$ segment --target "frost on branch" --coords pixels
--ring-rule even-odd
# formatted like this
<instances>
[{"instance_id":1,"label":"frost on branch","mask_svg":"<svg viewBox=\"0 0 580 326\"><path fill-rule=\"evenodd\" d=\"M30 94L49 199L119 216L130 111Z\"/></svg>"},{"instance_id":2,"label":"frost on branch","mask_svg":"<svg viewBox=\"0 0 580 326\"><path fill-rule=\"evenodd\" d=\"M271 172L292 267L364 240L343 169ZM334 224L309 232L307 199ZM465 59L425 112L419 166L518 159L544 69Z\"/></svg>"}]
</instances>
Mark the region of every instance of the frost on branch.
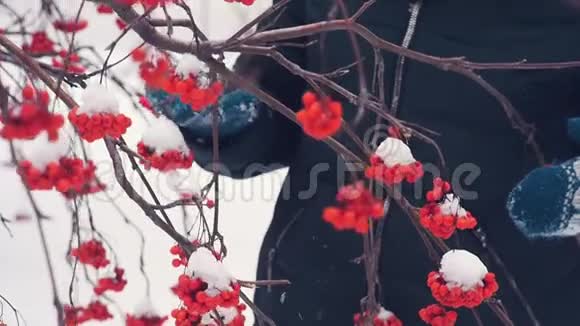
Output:
<instances>
[{"instance_id":1,"label":"frost on branch","mask_svg":"<svg viewBox=\"0 0 580 326\"><path fill-rule=\"evenodd\" d=\"M92 142L107 136L114 138L118 138L125 133L127 129L131 124L131 119L119 112L119 104L113 93L101 85L97 84L92 84L85 89L82 96L82 103L80 107L76 108L69 112L68 117L70 121L76 128L80 136L87 141Z\"/></svg>"},{"instance_id":2,"label":"frost on branch","mask_svg":"<svg viewBox=\"0 0 580 326\"><path fill-rule=\"evenodd\" d=\"M495 274L489 273L486 267L478 257L471 253L465 250L452 250L443 255L441 262L441 266L439 272L431 272L428 277L427 284L430 288L433 296L437 301L443 305L455 308L464 307L472 308L478 306L485 300L493 296L499 287L495 279Z\"/></svg>"},{"instance_id":3,"label":"frost on branch","mask_svg":"<svg viewBox=\"0 0 580 326\"><path fill-rule=\"evenodd\" d=\"M190 168L193 162L193 154L186 144L184 138L176 125L165 117L161 116L154 121L151 126L147 129L138 145L138 152L145 160L146 167L152 167L161 171L168 171L178 169L186 169Z\"/></svg>"},{"instance_id":4,"label":"frost on branch","mask_svg":"<svg viewBox=\"0 0 580 326\"><path fill-rule=\"evenodd\" d=\"M366 176L380 181L388 185L397 184L405 180L410 183L413 183L423 176L423 168L421 163L415 160L409 147L404 142L397 138L387 137L379 146L369 160L371 164L365 171Z\"/></svg>"}]
</instances>

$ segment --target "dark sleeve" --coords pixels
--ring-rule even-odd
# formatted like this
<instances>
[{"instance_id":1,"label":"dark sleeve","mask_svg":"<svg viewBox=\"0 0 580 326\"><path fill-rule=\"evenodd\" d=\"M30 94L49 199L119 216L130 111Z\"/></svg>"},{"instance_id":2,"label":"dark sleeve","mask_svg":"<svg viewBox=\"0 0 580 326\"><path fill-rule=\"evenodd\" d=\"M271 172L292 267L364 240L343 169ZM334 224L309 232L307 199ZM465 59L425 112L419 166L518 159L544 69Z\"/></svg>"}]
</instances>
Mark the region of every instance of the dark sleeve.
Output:
<instances>
[{"instance_id":1,"label":"dark sleeve","mask_svg":"<svg viewBox=\"0 0 580 326\"><path fill-rule=\"evenodd\" d=\"M219 142L220 166L222 174L237 178L246 178L287 166L295 153L300 130L298 126L263 104L257 103L258 113L253 122L236 134L222 137ZM290 108L297 110L300 106L300 100L306 85L302 79L292 74L273 60L264 56L241 55L238 59L235 66L235 71L248 78L254 79L261 88ZM196 162L204 169L211 170L212 158L212 137L202 137L182 127L182 131L186 140L194 150ZM276 22L272 24L273 28L296 26L304 23L304 0L292 0ZM301 66L305 65L305 52L303 48L295 47L280 48L280 52L289 59ZM299 42L304 40L295 40Z\"/></svg>"}]
</instances>

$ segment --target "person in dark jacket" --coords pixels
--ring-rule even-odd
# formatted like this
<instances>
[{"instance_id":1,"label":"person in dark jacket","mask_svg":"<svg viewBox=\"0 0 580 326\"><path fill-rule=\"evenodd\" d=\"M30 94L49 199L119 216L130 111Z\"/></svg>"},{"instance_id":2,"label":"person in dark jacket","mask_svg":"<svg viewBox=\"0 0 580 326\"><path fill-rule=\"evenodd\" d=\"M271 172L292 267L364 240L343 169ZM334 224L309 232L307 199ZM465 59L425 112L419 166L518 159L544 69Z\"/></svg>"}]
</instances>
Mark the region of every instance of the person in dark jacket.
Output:
<instances>
[{"instance_id":1,"label":"person in dark jacket","mask_svg":"<svg viewBox=\"0 0 580 326\"><path fill-rule=\"evenodd\" d=\"M323 208L333 204L339 186L345 182L346 163L324 144L307 136L295 125L256 100L253 95L233 89L220 100L220 161L226 174L234 178L246 178L282 167L289 167L283 191L277 202L273 219L264 238L259 258L257 279L288 279L293 283L286 287L258 288L255 297L256 304L279 325L350 325L366 292L363 268L356 260L362 253L360 236L347 232L338 232L320 218ZM525 175L539 165L525 137L513 128L497 100L475 83L462 76L384 52L387 103L396 106L399 118L439 132L435 140L443 150L449 173L476 195L463 201L464 206L476 216L489 244L498 252L542 325L557 326L580 325L580 315L576 310L580 302L580 251L575 237L527 238L510 219L506 206L508 194ZM405 0L379 0L358 21L381 38L431 55L443 57L464 57L477 62L556 62L580 59L580 12L563 0L490 0L486 1L440 0L412 2ZM578 146L566 137L566 121L580 112L580 69L559 70L481 70L481 76L506 96L527 121L536 127L538 142L548 162L564 161L578 155ZM382 305L393 312L407 325L421 325L417 310L434 302L426 285L427 273L436 270L410 220L393 204L386 219L380 265ZM151 92L149 96L156 107L178 124L202 167L208 167L212 160L212 147L210 110L195 114L185 105L161 92ZM301 96L307 88L306 83L267 57L241 56L237 65L238 72L255 78L258 85L292 109L299 110ZM355 62L347 32L328 32L324 39L325 55L321 58L319 46L282 48L281 52L292 61L311 71L328 72ZM534 325L498 265L491 259L489 251L470 232L462 232L448 245L475 252L497 276L501 287L497 297L504 303L515 325ZM325 20L333 3L329 0L293 0L273 28L284 27ZM410 146L420 162L437 164L439 157L432 146L412 139ZM358 93L358 77L354 71L336 80L345 88ZM366 139L376 117L368 112L355 132ZM365 70L370 73L373 68L373 49L361 41ZM478 309L484 325L502 325L486 306ZM478 325L470 311L461 309L457 326ZM345 121L351 121L356 114L356 107L345 107ZM345 1L352 12L363 4L361 0ZM347 137L341 134L338 139L354 149ZM421 205L421 198L411 198L414 204Z\"/></svg>"}]
</instances>

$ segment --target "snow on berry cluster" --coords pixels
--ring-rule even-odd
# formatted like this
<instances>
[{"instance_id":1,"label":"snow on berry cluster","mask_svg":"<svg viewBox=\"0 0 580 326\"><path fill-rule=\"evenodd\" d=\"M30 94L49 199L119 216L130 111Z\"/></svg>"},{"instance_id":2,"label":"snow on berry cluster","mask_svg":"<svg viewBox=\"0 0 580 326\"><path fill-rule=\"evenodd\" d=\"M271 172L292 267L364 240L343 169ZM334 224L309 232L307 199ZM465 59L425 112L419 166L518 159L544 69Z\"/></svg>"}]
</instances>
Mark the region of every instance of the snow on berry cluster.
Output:
<instances>
[{"instance_id":1,"label":"snow on berry cluster","mask_svg":"<svg viewBox=\"0 0 580 326\"><path fill-rule=\"evenodd\" d=\"M451 193L451 187L449 183L437 177L433 182L433 189L427 193L427 203L419 210L420 221L421 225L427 229L435 236L444 239L449 239L456 229L463 230L476 228L477 222L476 218L468 211L461 207L459 198Z\"/></svg>"},{"instance_id":2,"label":"snow on berry cluster","mask_svg":"<svg viewBox=\"0 0 580 326\"><path fill-rule=\"evenodd\" d=\"M49 109L50 98L48 92L36 89L32 85L27 85L22 90L22 102L19 106L15 106L8 109L7 116L0 118L3 125L0 134L3 138L11 140L18 139L33 139L39 135L42 131L46 131L50 140L56 140L58 137L58 132L64 123L63 115L51 113Z\"/></svg>"},{"instance_id":3,"label":"snow on berry cluster","mask_svg":"<svg viewBox=\"0 0 580 326\"><path fill-rule=\"evenodd\" d=\"M26 143L22 146L21 151L22 160L19 161L17 171L22 178L26 186L31 190L48 190L55 189L67 197L71 198L76 196L90 194L98 192L104 189L104 185L100 184L96 178L95 172L96 168L92 161L85 161L79 158L75 158L67 157L68 145L65 141L50 142L44 134L31 141Z\"/></svg>"},{"instance_id":4,"label":"snow on berry cluster","mask_svg":"<svg viewBox=\"0 0 580 326\"><path fill-rule=\"evenodd\" d=\"M141 141L138 145L138 153L143 157L146 168L152 167L161 171L169 171L177 169L186 169L190 168L193 162L193 154L186 144L184 138L176 125L165 117L161 116L155 120L149 128L144 134Z\"/></svg>"},{"instance_id":5,"label":"snow on berry cluster","mask_svg":"<svg viewBox=\"0 0 580 326\"><path fill-rule=\"evenodd\" d=\"M320 99L318 97L314 92L307 92L302 96L303 108L295 116L306 134L316 139L321 140L334 135L338 132L342 124L342 104L327 97Z\"/></svg>"},{"instance_id":6,"label":"snow on berry cluster","mask_svg":"<svg viewBox=\"0 0 580 326\"><path fill-rule=\"evenodd\" d=\"M170 94L178 96L183 103L190 105L194 111L200 111L204 108L210 105L216 104L220 96L223 92L223 85L219 80L211 83L207 75L207 66L193 55L187 54L182 56L175 69L174 74L167 79L164 90Z\"/></svg>"},{"instance_id":7,"label":"snow on berry cluster","mask_svg":"<svg viewBox=\"0 0 580 326\"><path fill-rule=\"evenodd\" d=\"M419 311L419 315L422 321L429 325L434 326L455 326L458 316L456 311L448 311L440 305L436 304L432 304L424 308Z\"/></svg>"},{"instance_id":8,"label":"snow on berry cluster","mask_svg":"<svg viewBox=\"0 0 580 326\"><path fill-rule=\"evenodd\" d=\"M210 105L216 104L223 91L223 84L218 80L211 82L208 72L208 67L196 57L190 54L183 55L174 67L169 57L165 54L149 48L140 48L133 51L132 58L140 64L140 76L144 80L147 87L154 89L160 89L172 95L179 97L182 102L189 105L195 111L200 111Z\"/></svg>"},{"instance_id":9,"label":"snow on berry cluster","mask_svg":"<svg viewBox=\"0 0 580 326\"><path fill-rule=\"evenodd\" d=\"M369 229L369 220L374 219L374 220L382 218L384 214L383 203L375 198L368 189L364 186L363 182L358 182L354 184L345 186L340 189L336 198L340 206L336 207L328 207L323 210L323 218L326 222L330 223L338 230L353 230L361 234L367 233Z\"/></svg>"},{"instance_id":10,"label":"snow on berry cluster","mask_svg":"<svg viewBox=\"0 0 580 326\"><path fill-rule=\"evenodd\" d=\"M119 105L114 95L101 85L96 84L88 86L84 91L82 98L82 104L79 108L75 108L69 112L68 116L69 120L75 127L80 137L89 142L104 138L106 136L114 138L118 138L125 133L127 129L131 124L131 119L119 112Z\"/></svg>"},{"instance_id":11,"label":"snow on berry cluster","mask_svg":"<svg viewBox=\"0 0 580 326\"><path fill-rule=\"evenodd\" d=\"M243 325L244 318L241 313L246 307L239 302L240 286L225 268L221 262L217 260L212 251L204 247L199 247L189 258L186 273L180 276L177 284L171 289L182 302L184 306L173 311L172 315L175 319L175 325L179 326L194 325L221 325L234 326ZM217 321L218 317L222 322Z\"/></svg>"},{"instance_id":12,"label":"snow on berry cluster","mask_svg":"<svg viewBox=\"0 0 580 326\"><path fill-rule=\"evenodd\" d=\"M168 318L168 316L162 316L157 313L152 306L150 301L146 300L137 306L133 314L127 314L126 318L126 322L125 326L162 326Z\"/></svg>"},{"instance_id":13,"label":"snow on berry cluster","mask_svg":"<svg viewBox=\"0 0 580 326\"><path fill-rule=\"evenodd\" d=\"M33 32L30 44L26 43L22 45L22 49L29 54L33 56L37 56L54 53L54 42L47 36L46 32L43 31Z\"/></svg>"},{"instance_id":14,"label":"snow on berry cluster","mask_svg":"<svg viewBox=\"0 0 580 326\"><path fill-rule=\"evenodd\" d=\"M364 326L368 325L377 326L401 326L403 325L402 321L397 318L394 313L382 307L381 306L378 312L374 317L370 317L371 314L367 311L362 314L358 313L354 315L354 322L355 326ZM367 321L370 319L372 320L372 325Z\"/></svg>"},{"instance_id":15,"label":"snow on berry cluster","mask_svg":"<svg viewBox=\"0 0 580 326\"><path fill-rule=\"evenodd\" d=\"M108 310L107 306L102 303L98 301L93 301L85 307L73 307L66 305L64 306L65 326L76 326L83 323L91 321L104 321L112 318L113 317Z\"/></svg>"},{"instance_id":16,"label":"snow on berry cluster","mask_svg":"<svg viewBox=\"0 0 580 326\"><path fill-rule=\"evenodd\" d=\"M409 147L402 140L392 137L388 137L380 144L370 159L371 165L365 169L365 175L369 178L378 180L388 185L399 184L405 180L410 183L414 183L423 176L423 168L421 163L415 160Z\"/></svg>"},{"instance_id":17,"label":"snow on berry cluster","mask_svg":"<svg viewBox=\"0 0 580 326\"><path fill-rule=\"evenodd\" d=\"M427 284L434 298L442 305L455 308L463 307L472 308L479 306L485 300L490 298L496 293L499 288L495 278L495 274L489 273L486 267L478 257L471 253L465 250L451 250L443 255L440 265L440 270L432 272L428 275Z\"/></svg>"}]
</instances>

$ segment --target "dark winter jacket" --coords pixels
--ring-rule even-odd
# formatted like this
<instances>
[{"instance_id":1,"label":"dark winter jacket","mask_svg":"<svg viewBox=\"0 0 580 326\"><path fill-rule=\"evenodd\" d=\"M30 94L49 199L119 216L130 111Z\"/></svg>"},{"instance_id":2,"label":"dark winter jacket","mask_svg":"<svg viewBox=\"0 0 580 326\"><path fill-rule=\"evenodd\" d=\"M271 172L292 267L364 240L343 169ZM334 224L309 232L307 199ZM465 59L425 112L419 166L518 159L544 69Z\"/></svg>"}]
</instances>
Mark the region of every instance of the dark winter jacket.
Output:
<instances>
[{"instance_id":1,"label":"dark winter jacket","mask_svg":"<svg viewBox=\"0 0 580 326\"><path fill-rule=\"evenodd\" d=\"M360 300L366 295L363 268L354 261L362 252L360 236L347 232L338 232L320 218L323 208L334 203L337 189L344 181L345 163L324 144L309 137L289 121L265 109L252 120L249 127L224 136L220 144L220 159L235 179L259 174L255 162L265 166L264 171L282 167L290 168L260 253L257 279L290 279L292 286L258 289L254 298L258 306L280 326L315 325L352 325L353 314L360 310ZM477 217L491 244L505 262L543 325L556 326L580 325L580 251L574 238L529 241L518 232L506 213L505 204L509 191L537 162L524 137L512 127L498 101L465 77L408 59L405 64L398 117L440 133L435 139L445 154L450 174L478 195L462 203ZM464 57L477 62L513 62L525 59L529 62L580 60L580 13L558 0L426 0L419 13L415 32L409 48L441 57ZM525 119L536 126L538 141L548 161L570 159L578 149L566 137L566 120L580 112L580 69L548 70L481 71L481 75L506 96ZM438 268L429 258L422 242L406 216L393 204L387 218L380 269L382 304L398 315L405 325L421 325L417 312L422 307L435 303L426 285L427 273ZM289 47L282 50L285 56L309 70L327 72L351 64L354 60L347 32L326 33L323 61L318 44L307 48ZM306 88L304 82L270 60L262 57L242 57L240 70L257 69L261 87L293 109L300 109L300 97ZM410 15L408 0L378 0L359 21L380 37L398 44L402 43ZM488 251L469 233L464 232L448 243L453 248L465 248L478 254L498 277L501 288L497 297L503 301L516 325L532 325L499 267L492 262ZM278 27L325 20L333 0L293 0L278 23ZM184 136L194 148L198 162L203 166L211 162L211 138L183 127ZM435 150L424 142L412 141L410 145L416 158L423 162L438 163ZM384 52L385 91L390 102L397 56ZM361 41L369 86L373 68L373 50ZM358 90L357 77L354 70L337 81L355 94ZM366 137L376 117L367 113L356 133ZM486 306L478 309L485 325L501 325ZM457 325L477 325L470 311L462 309ZM357 108L347 106L344 111L347 122L353 118ZM361 0L346 1L352 13L362 4ZM338 138L354 149L345 136ZM427 181L419 196L428 190ZM412 202L421 204L420 196Z\"/></svg>"}]
</instances>

